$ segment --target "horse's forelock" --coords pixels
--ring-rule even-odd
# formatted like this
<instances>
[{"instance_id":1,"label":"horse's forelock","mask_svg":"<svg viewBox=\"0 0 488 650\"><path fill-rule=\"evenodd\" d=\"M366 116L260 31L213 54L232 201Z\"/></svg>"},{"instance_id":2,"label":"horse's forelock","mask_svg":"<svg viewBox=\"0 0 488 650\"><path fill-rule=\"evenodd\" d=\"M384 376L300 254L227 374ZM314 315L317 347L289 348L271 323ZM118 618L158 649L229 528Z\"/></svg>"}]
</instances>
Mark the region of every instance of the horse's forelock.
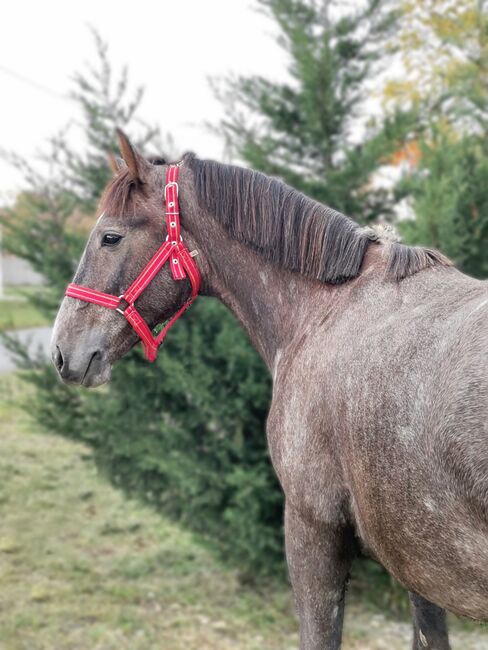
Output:
<instances>
[{"instance_id":1,"label":"horse's forelock","mask_svg":"<svg viewBox=\"0 0 488 650\"><path fill-rule=\"evenodd\" d=\"M134 199L134 194L138 191L142 189L142 183L132 177L128 169L125 168L114 178L110 182L107 186L103 194L101 201L101 212L113 215L125 215L132 211L130 209Z\"/></svg>"}]
</instances>

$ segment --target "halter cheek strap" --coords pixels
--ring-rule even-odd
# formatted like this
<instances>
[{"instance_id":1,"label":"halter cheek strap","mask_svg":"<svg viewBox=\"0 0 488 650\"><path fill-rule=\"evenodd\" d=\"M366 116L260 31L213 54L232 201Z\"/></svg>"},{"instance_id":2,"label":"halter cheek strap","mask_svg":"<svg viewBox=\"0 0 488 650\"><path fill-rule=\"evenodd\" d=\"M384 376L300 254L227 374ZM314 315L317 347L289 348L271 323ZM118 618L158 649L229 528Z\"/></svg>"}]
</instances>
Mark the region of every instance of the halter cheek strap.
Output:
<instances>
[{"instance_id":1,"label":"halter cheek strap","mask_svg":"<svg viewBox=\"0 0 488 650\"><path fill-rule=\"evenodd\" d=\"M200 272L180 234L180 218L178 198L179 188L178 183L179 165L174 164L167 168L164 190L165 215L168 234L165 241L127 290L119 296L109 294L72 283L68 285L65 296L99 305L116 311L125 317L142 341L147 359L153 362L157 357L158 350L170 328L194 301L198 294L201 282ZM188 277L191 284L191 293L189 298L165 325L158 335L154 336L152 331L137 310L134 303L168 260L173 278L176 282Z\"/></svg>"}]
</instances>

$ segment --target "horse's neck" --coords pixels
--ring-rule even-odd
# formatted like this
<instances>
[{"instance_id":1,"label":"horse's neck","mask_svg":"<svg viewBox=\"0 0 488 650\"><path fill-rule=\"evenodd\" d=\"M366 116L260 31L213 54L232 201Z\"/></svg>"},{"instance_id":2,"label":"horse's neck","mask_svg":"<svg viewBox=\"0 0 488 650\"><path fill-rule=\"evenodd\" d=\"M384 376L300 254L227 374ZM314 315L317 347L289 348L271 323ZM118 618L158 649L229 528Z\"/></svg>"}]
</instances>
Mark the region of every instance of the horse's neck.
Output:
<instances>
[{"instance_id":1,"label":"horse's neck","mask_svg":"<svg viewBox=\"0 0 488 650\"><path fill-rule=\"evenodd\" d=\"M313 282L298 273L292 273L276 267L245 245L234 240L212 219L204 218L205 226L192 233L199 254L197 261L202 272L204 294L216 297L230 309L241 323L271 372L281 352L304 328L308 321L318 294L323 307L329 294L329 288L322 284Z\"/></svg>"}]
</instances>

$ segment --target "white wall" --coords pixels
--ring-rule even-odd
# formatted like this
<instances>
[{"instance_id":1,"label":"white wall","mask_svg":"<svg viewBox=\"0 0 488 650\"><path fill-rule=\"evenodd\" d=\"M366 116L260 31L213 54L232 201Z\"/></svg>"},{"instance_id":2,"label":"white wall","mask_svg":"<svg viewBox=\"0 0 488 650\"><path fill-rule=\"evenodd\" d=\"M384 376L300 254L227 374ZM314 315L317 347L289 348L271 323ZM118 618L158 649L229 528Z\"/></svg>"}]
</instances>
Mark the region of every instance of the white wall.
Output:
<instances>
[{"instance_id":1,"label":"white wall","mask_svg":"<svg viewBox=\"0 0 488 650\"><path fill-rule=\"evenodd\" d=\"M42 277L34 271L26 261L17 257L4 255L0 251L0 284L3 280L4 287L9 286L36 285L42 284Z\"/></svg>"}]
</instances>

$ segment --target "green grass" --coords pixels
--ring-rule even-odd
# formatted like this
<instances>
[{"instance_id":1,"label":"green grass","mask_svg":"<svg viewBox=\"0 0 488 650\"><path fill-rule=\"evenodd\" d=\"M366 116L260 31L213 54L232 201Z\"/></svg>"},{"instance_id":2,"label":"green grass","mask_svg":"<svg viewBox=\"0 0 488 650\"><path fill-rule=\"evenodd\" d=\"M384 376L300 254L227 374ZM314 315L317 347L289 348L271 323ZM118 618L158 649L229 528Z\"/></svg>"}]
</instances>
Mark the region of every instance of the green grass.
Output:
<instances>
[{"instance_id":1,"label":"green grass","mask_svg":"<svg viewBox=\"0 0 488 650\"><path fill-rule=\"evenodd\" d=\"M0 300L0 331L13 330L32 327L49 325L49 320L27 300L27 296L34 291L42 291L42 288L26 287L28 288L15 288L7 287L5 291L6 298Z\"/></svg>"},{"instance_id":2,"label":"green grass","mask_svg":"<svg viewBox=\"0 0 488 650\"><path fill-rule=\"evenodd\" d=\"M200 540L138 502L127 499L98 476L87 447L37 431L25 412L15 405L27 390L16 376L0 377L0 650L155 650L290 650L299 644L289 589L279 582L253 589L240 583L236 572L222 566ZM353 596L348 606L344 650L408 649L410 624L387 618L381 611ZM470 632L457 628L453 647L465 650L488 648L488 636L480 629Z\"/></svg>"}]
</instances>

